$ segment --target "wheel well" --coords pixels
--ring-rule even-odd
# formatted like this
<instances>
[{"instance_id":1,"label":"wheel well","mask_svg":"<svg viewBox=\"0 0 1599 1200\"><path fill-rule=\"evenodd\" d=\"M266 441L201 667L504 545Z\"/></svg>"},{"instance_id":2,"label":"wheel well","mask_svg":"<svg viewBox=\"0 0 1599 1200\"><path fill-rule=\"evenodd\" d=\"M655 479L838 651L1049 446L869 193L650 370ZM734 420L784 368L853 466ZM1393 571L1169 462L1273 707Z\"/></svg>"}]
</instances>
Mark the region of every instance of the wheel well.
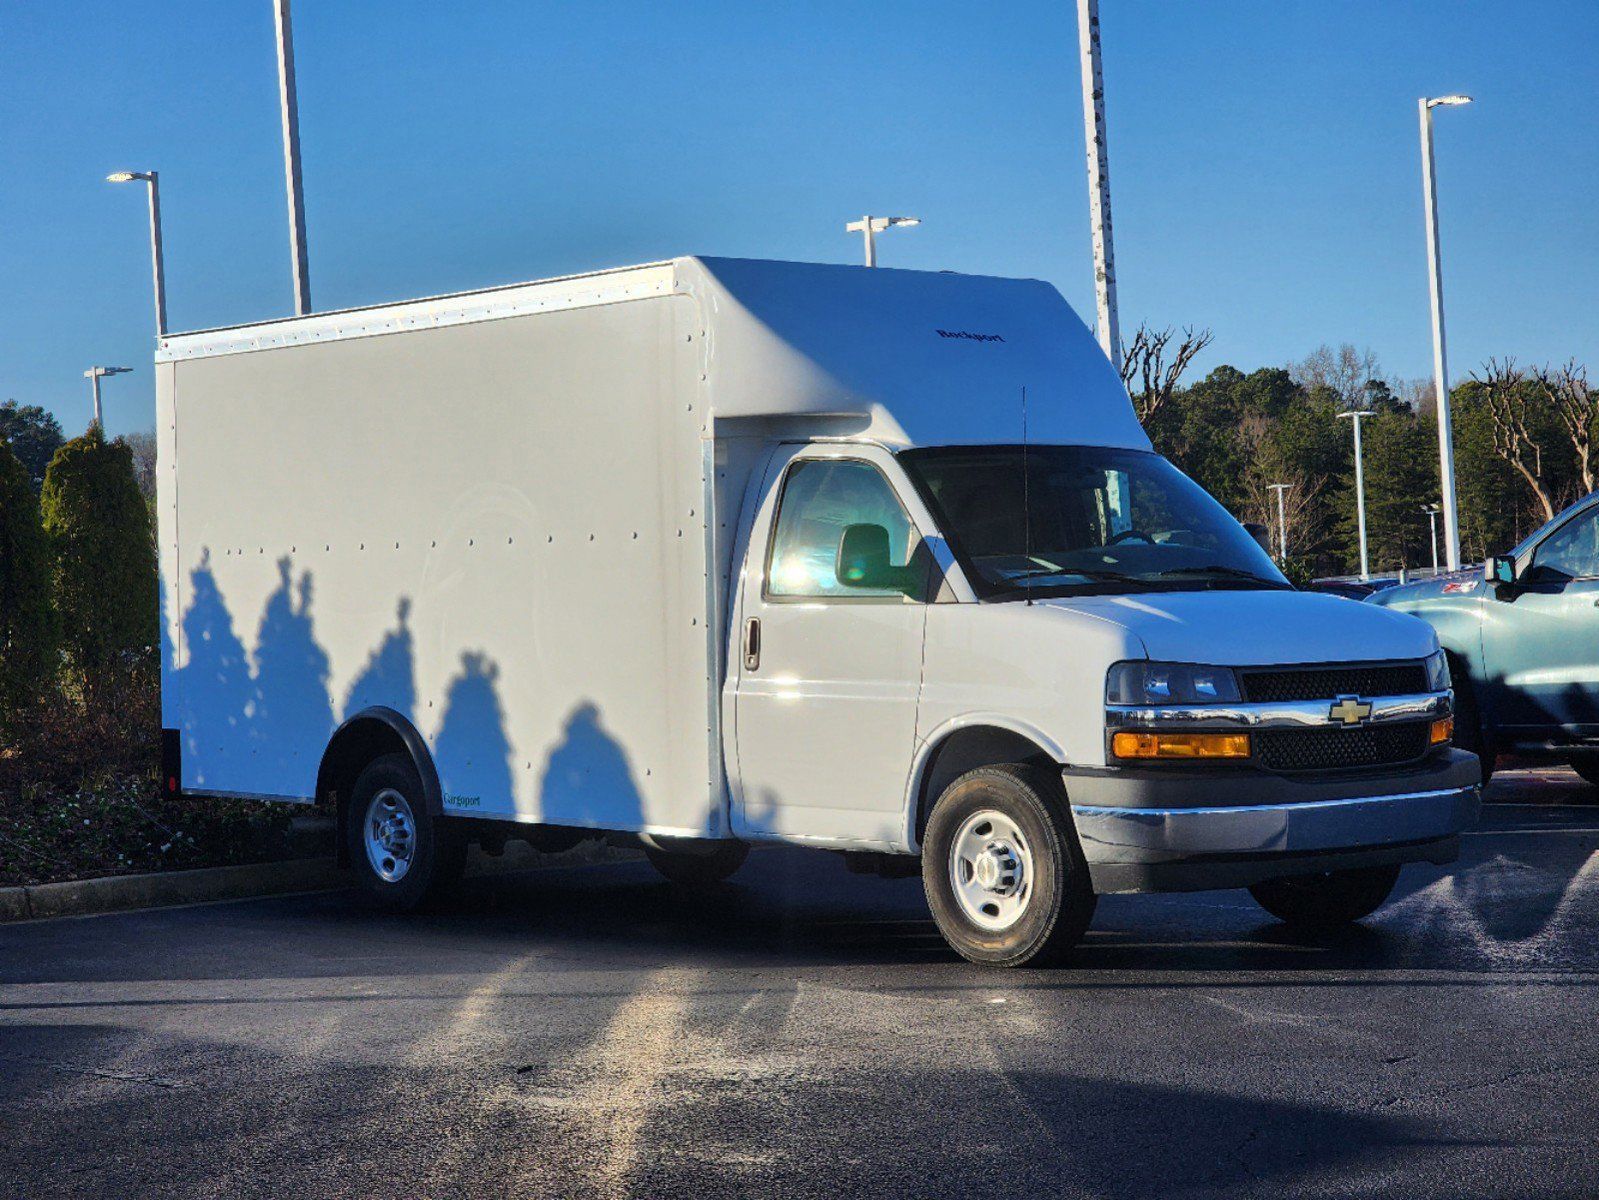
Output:
<instances>
[{"instance_id":1,"label":"wheel well","mask_svg":"<svg viewBox=\"0 0 1599 1200\"><path fill-rule=\"evenodd\" d=\"M932 806L948 785L966 772L980 767L1004 763L1030 763L1038 765L1058 765L1052 755L1031 739L1014 731L994 726L972 726L953 731L939 744L924 768L917 794L916 838L920 842Z\"/></svg>"},{"instance_id":2,"label":"wheel well","mask_svg":"<svg viewBox=\"0 0 1599 1200\"><path fill-rule=\"evenodd\" d=\"M431 815L442 815L442 800L436 772L425 743L404 715L390 709L375 707L361 712L345 721L334 734L324 752L317 774L316 798L319 803L333 802L339 865L347 865L343 832L347 802L355 782L366 765L379 756L392 753L404 754L412 759L423 782L424 798Z\"/></svg>"}]
</instances>

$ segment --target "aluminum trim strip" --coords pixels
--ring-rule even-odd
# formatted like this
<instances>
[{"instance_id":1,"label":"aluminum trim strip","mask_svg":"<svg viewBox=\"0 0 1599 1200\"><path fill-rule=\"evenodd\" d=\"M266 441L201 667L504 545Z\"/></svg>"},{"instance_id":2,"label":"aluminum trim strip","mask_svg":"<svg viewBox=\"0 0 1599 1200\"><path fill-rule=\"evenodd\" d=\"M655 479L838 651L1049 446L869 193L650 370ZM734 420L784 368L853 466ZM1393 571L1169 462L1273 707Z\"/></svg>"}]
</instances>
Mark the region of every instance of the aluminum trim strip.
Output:
<instances>
[{"instance_id":1,"label":"aluminum trim strip","mask_svg":"<svg viewBox=\"0 0 1599 1200\"><path fill-rule=\"evenodd\" d=\"M1356 729L1375 724L1432 719L1448 716L1452 711L1452 694L1448 691L1398 696L1359 698L1372 706L1370 716L1353 725L1333 718L1329 713L1340 701L1328 700L1200 705L1137 706L1107 705L1104 711L1107 729L1246 730L1292 728Z\"/></svg>"},{"instance_id":2,"label":"aluminum trim strip","mask_svg":"<svg viewBox=\"0 0 1599 1200\"><path fill-rule=\"evenodd\" d=\"M154 359L158 363L183 361L307 344L480 322L549 311L561 311L671 294L675 289L675 266L671 262L437 297L311 315L193 333L171 335L160 340Z\"/></svg>"},{"instance_id":3,"label":"aluminum trim strip","mask_svg":"<svg viewBox=\"0 0 1599 1200\"><path fill-rule=\"evenodd\" d=\"M1154 809L1116 806L1071 805L1073 813L1099 817L1123 818L1144 823L1168 818L1215 814L1287 813L1444 798L1463 795L1474 790L1473 784L1426 791L1314 801L1288 802L1272 804Z\"/></svg>"}]
</instances>

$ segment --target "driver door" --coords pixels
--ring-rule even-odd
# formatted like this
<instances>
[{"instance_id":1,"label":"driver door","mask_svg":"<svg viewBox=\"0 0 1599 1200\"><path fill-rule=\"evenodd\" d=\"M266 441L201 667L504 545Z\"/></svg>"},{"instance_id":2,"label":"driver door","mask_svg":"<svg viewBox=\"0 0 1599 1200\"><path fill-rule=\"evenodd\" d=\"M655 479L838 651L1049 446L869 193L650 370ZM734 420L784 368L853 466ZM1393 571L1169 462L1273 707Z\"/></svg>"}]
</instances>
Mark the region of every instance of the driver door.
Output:
<instances>
[{"instance_id":1,"label":"driver door","mask_svg":"<svg viewBox=\"0 0 1599 1200\"><path fill-rule=\"evenodd\" d=\"M1582 738L1599 738L1599 505L1573 516L1538 544L1515 585L1493 585L1483 611L1483 654L1497 725L1512 739L1542 739L1555 733Z\"/></svg>"},{"instance_id":2,"label":"driver door","mask_svg":"<svg viewBox=\"0 0 1599 1200\"><path fill-rule=\"evenodd\" d=\"M733 657L736 758L734 828L739 834L832 842L894 844L902 839L905 787L914 750L926 608L926 568L901 591L850 587L839 581L835 568L841 536L850 524L880 525L888 531L892 564L925 563L920 534L891 479L900 475L890 456L874 446L807 447L774 462L752 527L741 587L739 642Z\"/></svg>"}]
</instances>

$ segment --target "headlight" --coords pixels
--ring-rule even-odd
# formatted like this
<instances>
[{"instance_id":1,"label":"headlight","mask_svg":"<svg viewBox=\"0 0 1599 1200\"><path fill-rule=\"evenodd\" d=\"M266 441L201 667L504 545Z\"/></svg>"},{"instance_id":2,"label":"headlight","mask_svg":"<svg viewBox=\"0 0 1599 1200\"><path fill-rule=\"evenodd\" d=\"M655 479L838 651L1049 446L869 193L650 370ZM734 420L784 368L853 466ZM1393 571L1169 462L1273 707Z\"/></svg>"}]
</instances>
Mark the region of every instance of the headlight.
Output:
<instances>
[{"instance_id":1,"label":"headlight","mask_svg":"<svg viewBox=\"0 0 1599 1200\"><path fill-rule=\"evenodd\" d=\"M1240 693L1236 676L1231 669L1222 667L1137 661L1117 663L1111 667L1107 677L1106 700L1111 705L1155 705L1225 703L1239 701Z\"/></svg>"},{"instance_id":2,"label":"headlight","mask_svg":"<svg viewBox=\"0 0 1599 1200\"><path fill-rule=\"evenodd\" d=\"M1425 661L1428 690L1435 692L1447 690L1451 687L1451 679L1446 655L1442 649L1430 655Z\"/></svg>"}]
</instances>

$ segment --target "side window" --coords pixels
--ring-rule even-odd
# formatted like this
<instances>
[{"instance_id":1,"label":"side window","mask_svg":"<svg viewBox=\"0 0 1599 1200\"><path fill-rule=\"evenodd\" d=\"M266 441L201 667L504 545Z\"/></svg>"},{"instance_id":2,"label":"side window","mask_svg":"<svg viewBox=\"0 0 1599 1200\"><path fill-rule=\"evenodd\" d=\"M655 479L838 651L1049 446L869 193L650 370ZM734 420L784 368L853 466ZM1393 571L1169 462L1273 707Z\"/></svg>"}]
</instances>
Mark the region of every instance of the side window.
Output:
<instances>
[{"instance_id":1,"label":"side window","mask_svg":"<svg viewBox=\"0 0 1599 1200\"><path fill-rule=\"evenodd\" d=\"M782 491L770 549L767 590L770 596L795 598L901 596L898 591L848 587L838 581L835 569L840 540L846 527L852 524L876 524L888 529L891 561L896 567L908 564L917 539L913 526L890 484L874 466L856 460L800 459L789 467Z\"/></svg>"},{"instance_id":2,"label":"side window","mask_svg":"<svg viewBox=\"0 0 1599 1200\"><path fill-rule=\"evenodd\" d=\"M1541 543L1534 553L1531 570L1538 576L1549 579L1599 577L1599 508L1594 508L1572 519Z\"/></svg>"}]
</instances>

